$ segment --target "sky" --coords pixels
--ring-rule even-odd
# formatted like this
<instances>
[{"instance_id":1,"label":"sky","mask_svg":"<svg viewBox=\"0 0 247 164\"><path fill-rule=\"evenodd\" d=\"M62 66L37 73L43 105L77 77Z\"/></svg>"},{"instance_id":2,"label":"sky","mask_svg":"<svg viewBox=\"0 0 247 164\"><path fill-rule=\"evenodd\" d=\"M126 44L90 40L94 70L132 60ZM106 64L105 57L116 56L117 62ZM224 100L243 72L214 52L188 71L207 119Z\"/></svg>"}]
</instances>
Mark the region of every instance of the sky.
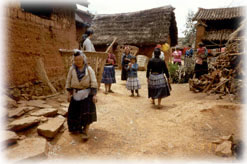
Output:
<instances>
[{"instance_id":1,"label":"sky","mask_svg":"<svg viewBox=\"0 0 247 164\"><path fill-rule=\"evenodd\" d=\"M204 8L215 8L240 6L246 5L246 0L185 0L187 1L179 0L88 0L89 4L88 10L94 14L107 14L122 13L131 12L159 7L169 5L173 6L176 9L174 10L176 18L178 30L178 37L182 37L184 36L182 32L185 28L186 18L188 11L191 10L195 12L196 13L199 7Z\"/></svg>"}]
</instances>

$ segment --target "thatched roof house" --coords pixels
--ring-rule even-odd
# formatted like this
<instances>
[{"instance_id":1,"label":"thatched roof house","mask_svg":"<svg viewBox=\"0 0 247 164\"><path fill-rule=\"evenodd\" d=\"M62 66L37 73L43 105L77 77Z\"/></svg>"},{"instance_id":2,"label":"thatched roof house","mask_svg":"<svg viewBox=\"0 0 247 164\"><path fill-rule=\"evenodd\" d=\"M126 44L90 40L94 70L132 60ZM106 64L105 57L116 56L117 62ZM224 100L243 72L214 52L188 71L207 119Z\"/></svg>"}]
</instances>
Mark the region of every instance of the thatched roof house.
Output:
<instances>
[{"instance_id":1,"label":"thatched roof house","mask_svg":"<svg viewBox=\"0 0 247 164\"><path fill-rule=\"evenodd\" d=\"M207 9L199 8L198 12L197 12L192 20L197 21L196 28L197 32L196 37L196 46L197 46L199 42L203 42L208 48L215 48L224 47L231 33L238 28L240 23L243 19L245 14L244 13L244 7L234 7L230 8L225 8Z\"/></svg>"},{"instance_id":2,"label":"thatched roof house","mask_svg":"<svg viewBox=\"0 0 247 164\"><path fill-rule=\"evenodd\" d=\"M173 46L177 44L177 26L175 18L174 9L172 6L163 6L165 7L154 8L152 9L135 12L117 14L103 15L98 15L94 18L92 23L92 27L95 33L94 32L93 42L96 47L101 48L112 42L113 37L117 37L117 44L124 44L133 45L139 47L141 51L143 47L147 48L149 46L153 49L156 44L161 44L165 42L169 43ZM146 53L145 55L150 55ZM143 54L145 52L141 52Z\"/></svg>"}]
</instances>

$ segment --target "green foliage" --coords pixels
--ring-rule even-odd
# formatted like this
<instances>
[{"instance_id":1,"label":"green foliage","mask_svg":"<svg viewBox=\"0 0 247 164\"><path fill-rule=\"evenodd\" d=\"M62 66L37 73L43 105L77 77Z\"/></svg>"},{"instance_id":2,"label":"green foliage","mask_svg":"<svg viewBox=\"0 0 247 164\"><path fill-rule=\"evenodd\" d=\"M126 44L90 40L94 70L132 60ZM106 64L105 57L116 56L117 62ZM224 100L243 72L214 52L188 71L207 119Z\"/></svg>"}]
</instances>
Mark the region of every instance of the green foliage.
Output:
<instances>
[{"instance_id":1,"label":"green foliage","mask_svg":"<svg viewBox=\"0 0 247 164\"><path fill-rule=\"evenodd\" d=\"M195 26L195 22L192 21L194 20L192 20L195 15L195 13L193 11L189 10L187 15L185 27L187 28L183 31L184 36L185 34L185 40L184 38L183 44L190 44L192 45L194 43L195 39L195 35L196 31Z\"/></svg>"},{"instance_id":2,"label":"green foliage","mask_svg":"<svg viewBox=\"0 0 247 164\"><path fill-rule=\"evenodd\" d=\"M186 83L190 80L189 79L193 77L194 71L194 64L193 59L188 59L191 61L188 61L189 63L185 65L180 66L177 64L168 63L168 69L170 76L172 84L173 83Z\"/></svg>"},{"instance_id":3,"label":"green foliage","mask_svg":"<svg viewBox=\"0 0 247 164\"><path fill-rule=\"evenodd\" d=\"M178 71L179 67L177 63L176 64L170 63L168 63L168 69L170 77L172 81L173 82L177 82L178 80L177 69Z\"/></svg>"}]
</instances>

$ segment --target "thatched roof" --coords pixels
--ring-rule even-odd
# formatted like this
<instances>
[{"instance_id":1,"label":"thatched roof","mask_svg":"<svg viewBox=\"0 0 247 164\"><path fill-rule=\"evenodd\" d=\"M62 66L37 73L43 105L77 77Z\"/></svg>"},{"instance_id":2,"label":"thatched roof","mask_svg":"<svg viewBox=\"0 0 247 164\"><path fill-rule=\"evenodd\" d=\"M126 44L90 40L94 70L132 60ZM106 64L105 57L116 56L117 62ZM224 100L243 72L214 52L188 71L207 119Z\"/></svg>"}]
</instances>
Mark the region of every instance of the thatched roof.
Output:
<instances>
[{"instance_id":1,"label":"thatched roof","mask_svg":"<svg viewBox=\"0 0 247 164\"><path fill-rule=\"evenodd\" d=\"M244 17L245 15L245 11L244 13L245 7L233 7L231 8L221 8L209 9L199 8L198 12L195 15L193 19L194 21L197 20L219 20L230 19Z\"/></svg>"},{"instance_id":2,"label":"thatched roof","mask_svg":"<svg viewBox=\"0 0 247 164\"><path fill-rule=\"evenodd\" d=\"M163 6L165 7L154 8L152 9L135 12L117 14L105 15L99 15L94 18L92 23L92 27L94 30L93 44L98 45L104 45L113 41L113 37L117 37L118 44L125 44L138 45L136 46L143 45L154 45L159 43L163 43L167 41L170 35L171 41L172 46L177 44L177 26L175 18L174 9L172 6Z\"/></svg>"}]
</instances>

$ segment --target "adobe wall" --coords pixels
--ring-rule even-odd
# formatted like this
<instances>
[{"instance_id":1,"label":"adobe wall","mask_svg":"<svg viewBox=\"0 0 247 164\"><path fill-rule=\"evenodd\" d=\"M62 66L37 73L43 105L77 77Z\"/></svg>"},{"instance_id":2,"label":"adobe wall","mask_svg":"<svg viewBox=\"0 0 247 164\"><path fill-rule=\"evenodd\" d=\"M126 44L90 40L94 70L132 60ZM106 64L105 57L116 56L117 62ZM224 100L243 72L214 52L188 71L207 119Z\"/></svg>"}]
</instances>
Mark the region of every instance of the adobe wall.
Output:
<instances>
[{"instance_id":1,"label":"adobe wall","mask_svg":"<svg viewBox=\"0 0 247 164\"><path fill-rule=\"evenodd\" d=\"M200 43L201 42L203 37L204 37L205 31L205 26L199 24L199 25L196 26L196 39L195 43L196 41L195 45L196 43L195 48L198 48L198 43Z\"/></svg>"},{"instance_id":2,"label":"adobe wall","mask_svg":"<svg viewBox=\"0 0 247 164\"><path fill-rule=\"evenodd\" d=\"M8 80L7 84L10 89L10 96L14 98L20 94L32 94L38 96L49 94L49 88L38 79L35 69L35 57L41 57L44 63L45 70L50 80L58 91L64 88L66 74L61 56L58 50L61 49L71 49L78 48L78 44L76 41L76 30L74 16L74 11L66 11L62 9L54 10L51 20L45 19L23 11L19 8L8 7L6 10L7 44L6 42L7 52L6 58L7 60L7 69L6 76ZM39 88L39 93L34 94L35 90L30 89L33 87ZM13 95L15 91L15 97ZM45 86L40 88L42 85ZM29 91L22 91L25 90Z\"/></svg>"}]
</instances>

